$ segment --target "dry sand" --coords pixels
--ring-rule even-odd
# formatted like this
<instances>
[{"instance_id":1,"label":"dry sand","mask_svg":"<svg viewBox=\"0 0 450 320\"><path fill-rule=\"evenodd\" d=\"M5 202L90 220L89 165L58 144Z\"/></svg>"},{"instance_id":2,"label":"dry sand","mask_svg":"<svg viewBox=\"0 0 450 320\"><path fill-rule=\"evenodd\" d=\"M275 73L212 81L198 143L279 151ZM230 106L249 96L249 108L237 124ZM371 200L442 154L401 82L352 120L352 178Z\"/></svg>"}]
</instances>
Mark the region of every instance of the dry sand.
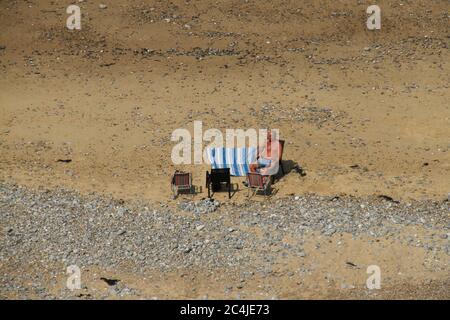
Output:
<instances>
[{"instance_id":1,"label":"dry sand","mask_svg":"<svg viewBox=\"0 0 450 320\"><path fill-rule=\"evenodd\" d=\"M96 192L122 199L144 198L150 201L176 203L170 199L170 177L175 168L193 171L195 185L204 187L205 166L174 166L171 161L171 132L179 127L193 130L193 120L202 120L205 128L278 128L282 138L287 141L284 158L304 168L305 176L292 172L276 183L274 199L293 194L349 195L354 196L386 195L403 201L428 199L444 200L450 191L450 50L449 1L376 1L382 9L382 31L370 32L365 28L367 1L180 1L104 1L107 9L100 9L98 0L78 2L83 14L81 31L65 29L67 1L18 1L2 0L0 5L0 181L21 184L31 188L60 186L84 193ZM247 201L242 190L231 199L236 202ZM192 197L198 199L207 196L204 192ZM217 194L218 200L225 200L227 195ZM197 297L187 294L178 297Z\"/></svg>"}]
</instances>

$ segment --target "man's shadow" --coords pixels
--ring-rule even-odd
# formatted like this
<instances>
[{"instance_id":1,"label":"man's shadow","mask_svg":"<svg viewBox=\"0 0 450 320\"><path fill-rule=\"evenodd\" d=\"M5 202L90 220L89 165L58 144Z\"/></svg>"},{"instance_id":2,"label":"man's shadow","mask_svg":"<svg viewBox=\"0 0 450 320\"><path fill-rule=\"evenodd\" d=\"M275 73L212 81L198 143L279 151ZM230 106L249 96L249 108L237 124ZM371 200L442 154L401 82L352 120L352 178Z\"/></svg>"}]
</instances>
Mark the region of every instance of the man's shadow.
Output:
<instances>
[{"instance_id":1,"label":"man's shadow","mask_svg":"<svg viewBox=\"0 0 450 320\"><path fill-rule=\"evenodd\" d=\"M296 173L300 175L302 177L306 176L306 172L305 171L298 163L291 160L282 160L280 164L280 169L275 177L275 181L279 180L283 177L291 173Z\"/></svg>"}]
</instances>

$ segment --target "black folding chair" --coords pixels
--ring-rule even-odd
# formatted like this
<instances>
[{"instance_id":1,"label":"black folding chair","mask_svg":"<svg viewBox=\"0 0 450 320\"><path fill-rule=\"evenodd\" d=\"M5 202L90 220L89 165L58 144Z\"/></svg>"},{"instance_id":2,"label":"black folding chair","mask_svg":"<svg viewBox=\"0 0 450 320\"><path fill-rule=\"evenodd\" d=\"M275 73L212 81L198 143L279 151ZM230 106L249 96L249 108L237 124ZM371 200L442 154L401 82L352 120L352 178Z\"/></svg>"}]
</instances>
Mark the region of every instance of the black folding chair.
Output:
<instances>
[{"instance_id":1,"label":"black folding chair","mask_svg":"<svg viewBox=\"0 0 450 320\"><path fill-rule=\"evenodd\" d=\"M213 192L220 191L222 188L222 184L226 184L227 190L228 190L229 198L231 198L231 183L230 168L224 168L222 169L211 169L211 173L210 174L207 170L206 175L206 186L208 189L208 198L211 198L211 191Z\"/></svg>"}]
</instances>

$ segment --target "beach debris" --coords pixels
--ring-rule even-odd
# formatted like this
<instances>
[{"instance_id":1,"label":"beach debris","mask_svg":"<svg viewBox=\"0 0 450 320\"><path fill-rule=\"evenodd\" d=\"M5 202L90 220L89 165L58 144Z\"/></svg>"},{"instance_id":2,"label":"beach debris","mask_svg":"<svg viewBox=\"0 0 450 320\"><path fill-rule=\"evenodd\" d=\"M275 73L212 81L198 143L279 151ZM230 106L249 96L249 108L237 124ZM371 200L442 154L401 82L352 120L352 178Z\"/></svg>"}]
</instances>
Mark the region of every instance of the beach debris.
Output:
<instances>
[{"instance_id":1,"label":"beach debris","mask_svg":"<svg viewBox=\"0 0 450 320\"><path fill-rule=\"evenodd\" d=\"M71 163L72 161L72 159L57 159L56 163L57 162L62 163Z\"/></svg>"},{"instance_id":2,"label":"beach debris","mask_svg":"<svg viewBox=\"0 0 450 320\"><path fill-rule=\"evenodd\" d=\"M119 282L121 281L118 279L114 279L102 277L99 279L103 281L110 286L114 286L117 285L118 281Z\"/></svg>"}]
</instances>

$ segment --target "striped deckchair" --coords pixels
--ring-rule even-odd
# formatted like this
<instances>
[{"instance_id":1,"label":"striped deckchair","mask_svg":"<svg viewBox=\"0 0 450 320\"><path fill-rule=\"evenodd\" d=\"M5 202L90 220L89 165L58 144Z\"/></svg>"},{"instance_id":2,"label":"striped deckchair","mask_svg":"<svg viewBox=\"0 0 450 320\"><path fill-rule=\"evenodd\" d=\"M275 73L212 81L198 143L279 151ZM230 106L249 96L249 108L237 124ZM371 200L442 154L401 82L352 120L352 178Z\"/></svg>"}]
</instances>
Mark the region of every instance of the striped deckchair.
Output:
<instances>
[{"instance_id":1,"label":"striped deckchair","mask_svg":"<svg viewBox=\"0 0 450 320\"><path fill-rule=\"evenodd\" d=\"M192 177L191 173L183 172L177 170L172 177L171 185L172 191L175 198L179 193L181 191L188 191L188 192L192 191L193 186L192 183Z\"/></svg>"},{"instance_id":2,"label":"striped deckchair","mask_svg":"<svg viewBox=\"0 0 450 320\"><path fill-rule=\"evenodd\" d=\"M230 168L230 174L233 176L246 176L250 171L249 164L255 162L257 158L257 148L255 147L228 148L220 147L216 147L212 148L207 148L206 153L212 169Z\"/></svg>"}]
</instances>

